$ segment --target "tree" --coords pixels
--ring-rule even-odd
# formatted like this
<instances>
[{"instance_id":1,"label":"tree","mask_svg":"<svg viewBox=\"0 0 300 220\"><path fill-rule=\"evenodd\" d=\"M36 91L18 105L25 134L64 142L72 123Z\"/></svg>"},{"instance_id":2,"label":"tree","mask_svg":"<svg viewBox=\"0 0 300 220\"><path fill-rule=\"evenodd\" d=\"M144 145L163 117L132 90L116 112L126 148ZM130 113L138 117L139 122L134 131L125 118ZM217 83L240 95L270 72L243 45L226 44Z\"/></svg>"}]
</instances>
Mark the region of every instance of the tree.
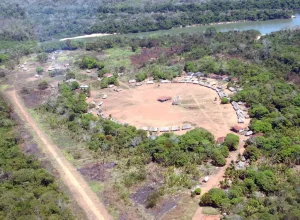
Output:
<instances>
[{"instance_id":1,"label":"tree","mask_svg":"<svg viewBox=\"0 0 300 220\"><path fill-rule=\"evenodd\" d=\"M243 155L246 159L250 159L250 161L254 161L258 160L259 156L260 156L260 152L258 148L255 146L247 146L246 150L244 151Z\"/></svg>"},{"instance_id":2,"label":"tree","mask_svg":"<svg viewBox=\"0 0 300 220\"><path fill-rule=\"evenodd\" d=\"M211 28L207 28L205 32L205 36L211 37L215 35L217 32L215 28L213 27L209 27Z\"/></svg>"},{"instance_id":3,"label":"tree","mask_svg":"<svg viewBox=\"0 0 300 220\"><path fill-rule=\"evenodd\" d=\"M219 208L221 207L223 201L224 202L228 198L225 192L221 189L216 188L212 188L212 189L208 191L208 192L203 195L200 201L200 204L203 205L207 206L211 206Z\"/></svg>"},{"instance_id":4,"label":"tree","mask_svg":"<svg viewBox=\"0 0 300 220\"><path fill-rule=\"evenodd\" d=\"M223 143L223 145L227 146L230 151L233 151L238 149L239 140L239 136L229 133L231 134L227 134Z\"/></svg>"},{"instance_id":5,"label":"tree","mask_svg":"<svg viewBox=\"0 0 300 220\"><path fill-rule=\"evenodd\" d=\"M136 52L136 51L138 47L137 45L132 45L131 49L132 47L132 52Z\"/></svg>"},{"instance_id":6,"label":"tree","mask_svg":"<svg viewBox=\"0 0 300 220\"><path fill-rule=\"evenodd\" d=\"M254 107L250 109L249 113L251 117L256 117L254 118L260 119L265 115L269 113L269 110L264 106L261 105Z\"/></svg>"},{"instance_id":7,"label":"tree","mask_svg":"<svg viewBox=\"0 0 300 220\"><path fill-rule=\"evenodd\" d=\"M186 63L184 69L186 72L197 72L197 68L194 62L189 61L187 62Z\"/></svg>"},{"instance_id":8,"label":"tree","mask_svg":"<svg viewBox=\"0 0 300 220\"><path fill-rule=\"evenodd\" d=\"M48 82L44 80L45 81L41 81L38 85L38 87L40 90L44 90L47 89L49 85L48 86Z\"/></svg>"},{"instance_id":9,"label":"tree","mask_svg":"<svg viewBox=\"0 0 300 220\"><path fill-rule=\"evenodd\" d=\"M265 170L263 171L258 173L255 177L255 181L256 185L260 188L260 190L264 191L268 193L269 192L273 192L277 187L276 181L276 177L274 173L270 170Z\"/></svg>"},{"instance_id":10,"label":"tree","mask_svg":"<svg viewBox=\"0 0 300 220\"><path fill-rule=\"evenodd\" d=\"M91 57L85 56L79 64L79 67L82 69L89 69L98 68L99 70L104 68L104 64L98 61L98 59L94 57Z\"/></svg>"},{"instance_id":11,"label":"tree","mask_svg":"<svg viewBox=\"0 0 300 220\"><path fill-rule=\"evenodd\" d=\"M71 79L75 79L75 73L73 72L67 72L66 76L66 80Z\"/></svg>"},{"instance_id":12,"label":"tree","mask_svg":"<svg viewBox=\"0 0 300 220\"><path fill-rule=\"evenodd\" d=\"M206 56L202 58L197 62L199 68L197 68L201 71L208 73L216 73L218 72L218 68L216 60L212 57L210 56Z\"/></svg>"},{"instance_id":13,"label":"tree","mask_svg":"<svg viewBox=\"0 0 300 220\"><path fill-rule=\"evenodd\" d=\"M37 74L42 75L40 74L44 71L42 67L41 66L37 66L39 67L36 67L36 70Z\"/></svg>"},{"instance_id":14,"label":"tree","mask_svg":"<svg viewBox=\"0 0 300 220\"><path fill-rule=\"evenodd\" d=\"M136 79L139 83L140 82L146 79L147 78L147 74L145 72L143 73L139 73L136 75Z\"/></svg>"},{"instance_id":15,"label":"tree","mask_svg":"<svg viewBox=\"0 0 300 220\"><path fill-rule=\"evenodd\" d=\"M74 90L79 89L80 86L78 82L76 81L75 81L71 83L71 89Z\"/></svg>"},{"instance_id":16,"label":"tree","mask_svg":"<svg viewBox=\"0 0 300 220\"><path fill-rule=\"evenodd\" d=\"M213 165L218 166L224 166L226 164L226 160L224 156L223 157L222 153L216 150L215 150L212 155Z\"/></svg>"},{"instance_id":17,"label":"tree","mask_svg":"<svg viewBox=\"0 0 300 220\"><path fill-rule=\"evenodd\" d=\"M156 192L153 192L147 197L146 202L146 208L152 208L156 206L161 196L159 192L158 191L154 191Z\"/></svg>"},{"instance_id":18,"label":"tree","mask_svg":"<svg viewBox=\"0 0 300 220\"><path fill-rule=\"evenodd\" d=\"M38 62L43 63L45 63L47 60L48 59L48 55L45 53L41 53L37 55Z\"/></svg>"},{"instance_id":19,"label":"tree","mask_svg":"<svg viewBox=\"0 0 300 220\"><path fill-rule=\"evenodd\" d=\"M251 123L250 128L256 133L262 132L263 133L271 132L272 130L272 124L269 122L261 120L255 120L251 121Z\"/></svg>"}]
</instances>

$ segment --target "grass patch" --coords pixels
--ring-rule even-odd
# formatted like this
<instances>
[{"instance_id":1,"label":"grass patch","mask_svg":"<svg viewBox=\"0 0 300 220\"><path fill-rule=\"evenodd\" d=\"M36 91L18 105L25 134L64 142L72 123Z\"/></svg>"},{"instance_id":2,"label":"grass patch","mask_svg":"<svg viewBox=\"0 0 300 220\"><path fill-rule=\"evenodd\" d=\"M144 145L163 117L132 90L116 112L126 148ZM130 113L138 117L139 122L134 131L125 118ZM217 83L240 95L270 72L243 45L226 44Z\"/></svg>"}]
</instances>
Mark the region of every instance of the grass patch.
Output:
<instances>
[{"instance_id":1,"label":"grass patch","mask_svg":"<svg viewBox=\"0 0 300 220\"><path fill-rule=\"evenodd\" d=\"M68 56L66 55L61 55L56 59L59 61L63 61L70 60Z\"/></svg>"},{"instance_id":2,"label":"grass patch","mask_svg":"<svg viewBox=\"0 0 300 220\"><path fill-rule=\"evenodd\" d=\"M70 153L69 153L65 150L62 151L62 152L65 157L69 162L73 162L74 160L74 159Z\"/></svg>"},{"instance_id":3,"label":"grass patch","mask_svg":"<svg viewBox=\"0 0 300 220\"><path fill-rule=\"evenodd\" d=\"M7 87L8 89L8 85L6 83L5 85L1 85L0 90L3 92Z\"/></svg>"},{"instance_id":4,"label":"grass patch","mask_svg":"<svg viewBox=\"0 0 300 220\"><path fill-rule=\"evenodd\" d=\"M204 207L202 211L202 214L209 215L216 215L220 214L218 209L210 207Z\"/></svg>"},{"instance_id":5,"label":"grass patch","mask_svg":"<svg viewBox=\"0 0 300 220\"><path fill-rule=\"evenodd\" d=\"M104 190L104 186L103 183L102 183L98 181L89 181L89 185L93 192L98 193L103 191Z\"/></svg>"},{"instance_id":6,"label":"grass patch","mask_svg":"<svg viewBox=\"0 0 300 220\"><path fill-rule=\"evenodd\" d=\"M129 49L130 48L123 49L125 48L110 48L112 49L105 50L105 52L108 56L109 57L105 60L109 60L110 61L106 63L106 66L111 69L115 68L119 68L122 66L128 68L131 66L130 56L134 55L138 53L138 51L134 52L132 52L131 48Z\"/></svg>"},{"instance_id":7,"label":"grass patch","mask_svg":"<svg viewBox=\"0 0 300 220\"><path fill-rule=\"evenodd\" d=\"M40 118L37 112L33 109L28 109L29 112L32 117L38 122L40 121Z\"/></svg>"}]
</instances>

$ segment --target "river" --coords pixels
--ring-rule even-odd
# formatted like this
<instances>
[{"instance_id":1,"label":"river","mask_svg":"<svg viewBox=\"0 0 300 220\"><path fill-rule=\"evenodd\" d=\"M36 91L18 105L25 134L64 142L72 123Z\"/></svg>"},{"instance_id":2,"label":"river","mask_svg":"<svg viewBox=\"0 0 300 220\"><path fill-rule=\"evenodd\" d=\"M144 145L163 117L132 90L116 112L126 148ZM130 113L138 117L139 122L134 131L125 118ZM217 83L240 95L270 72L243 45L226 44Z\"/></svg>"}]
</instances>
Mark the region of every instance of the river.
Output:
<instances>
[{"instance_id":1,"label":"river","mask_svg":"<svg viewBox=\"0 0 300 220\"><path fill-rule=\"evenodd\" d=\"M296 26L300 26L300 12L295 13L296 18L286 19L278 19L263 21L255 21L239 22L235 23L219 24L212 25L198 26L179 28L173 28L169 30L162 30L150 32L137 33L133 34L124 34L127 36L132 36L145 37L170 34L189 33L203 32L209 27L215 27L217 31L221 32L225 32L235 30L243 31L246 30L257 30L263 35L273 32L296 27Z\"/></svg>"},{"instance_id":2,"label":"river","mask_svg":"<svg viewBox=\"0 0 300 220\"><path fill-rule=\"evenodd\" d=\"M300 26L300 10L295 13L296 18L284 19L278 19L262 21L252 21L231 23L227 23L211 25L198 26L178 28L173 28L169 30L163 30L148 32L137 33L131 34L122 34L122 36L147 37L171 34L169 35L184 33L193 33L204 32L207 28L211 27L215 27L217 31L221 32L225 32L235 30L243 31L246 30L257 30L263 35L269 34L269 33L286 29L294 28L295 27ZM84 38L86 41L88 37L92 41L100 37L107 35L105 34L93 34L91 35L87 35L68 38L62 39L60 40L73 39Z\"/></svg>"}]
</instances>

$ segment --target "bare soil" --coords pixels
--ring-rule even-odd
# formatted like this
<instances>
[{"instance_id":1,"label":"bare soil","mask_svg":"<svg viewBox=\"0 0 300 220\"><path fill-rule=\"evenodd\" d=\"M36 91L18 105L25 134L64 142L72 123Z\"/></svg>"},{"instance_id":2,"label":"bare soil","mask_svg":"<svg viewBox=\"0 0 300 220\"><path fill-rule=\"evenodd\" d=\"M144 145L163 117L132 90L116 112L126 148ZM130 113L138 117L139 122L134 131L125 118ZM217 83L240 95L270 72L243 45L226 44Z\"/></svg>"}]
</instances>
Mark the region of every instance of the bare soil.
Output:
<instances>
[{"instance_id":1,"label":"bare soil","mask_svg":"<svg viewBox=\"0 0 300 220\"><path fill-rule=\"evenodd\" d=\"M138 67L142 66L143 64L148 63L152 61L157 60L161 55L168 56L168 57L173 55L174 54L180 52L178 51L182 51L183 47L162 48L160 48L156 47L156 48L147 49L147 48L142 49L142 51L140 54L134 55L130 57L131 61L132 64Z\"/></svg>"},{"instance_id":2,"label":"bare soil","mask_svg":"<svg viewBox=\"0 0 300 220\"><path fill-rule=\"evenodd\" d=\"M110 177L109 171L108 173L107 171L108 169L112 169L116 164L113 162L109 162L111 163L102 164L104 163L98 163L88 164L83 167L78 169L79 172L84 176L91 180L96 180L104 182L106 180Z\"/></svg>"},{"instance_id":3,"label":"bare soil","mask_svg":"<svg viewBox=\"0 0 300 220\"><path fill-rule=\"evenodd\" d=\"M99 91L93 91L91 96L87 101L103 102L101 109L104 115L109 116L123 123L127 123L135 126L139 128L143 126L151 127L180 126L187 122L206 129L211 132L217 137L225 136L230 131L230 127L237 124L237 118L235 112L230 104L222 105L219 100L216 102L214 101L218 94L214 90L194 84L162 84L158 87L157 83L152 85L144 85L131 89L125 89L120 92L116 92L111 89L106 89ZM180 96L182 105L172 105L172 100L162 103L157 101L158 96L170 96L173 98ZM101 94L107 94L108 96L106 100L101 99ZM187 131L178 131L177 134L182 134Z\"/></svg>"}]
</instances>

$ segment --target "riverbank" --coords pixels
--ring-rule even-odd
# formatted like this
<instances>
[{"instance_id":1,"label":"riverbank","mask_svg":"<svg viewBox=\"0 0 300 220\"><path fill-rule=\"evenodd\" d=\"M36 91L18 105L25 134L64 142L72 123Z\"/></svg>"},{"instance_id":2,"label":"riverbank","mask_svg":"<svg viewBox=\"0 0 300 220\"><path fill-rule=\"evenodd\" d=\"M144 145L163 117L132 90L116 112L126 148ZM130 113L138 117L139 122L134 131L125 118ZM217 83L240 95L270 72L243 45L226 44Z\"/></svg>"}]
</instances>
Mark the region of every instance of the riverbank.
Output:
<instances>
[{"instance_id":1,"label":"riverbank","mask_svg":"<svg viewBox=\"0 0 300 220\"><path fill-rule=\"evenodd\" d=\"M247 20L236 20L238 21L223 22L216 22L205 24L196 24L185 26L188 27L194 27L207 26L220 25L227 24L240 23L249 22L253 22L255 21ZM182 26L181 28L183 28Z\"/></svg>"}]
</instances>

